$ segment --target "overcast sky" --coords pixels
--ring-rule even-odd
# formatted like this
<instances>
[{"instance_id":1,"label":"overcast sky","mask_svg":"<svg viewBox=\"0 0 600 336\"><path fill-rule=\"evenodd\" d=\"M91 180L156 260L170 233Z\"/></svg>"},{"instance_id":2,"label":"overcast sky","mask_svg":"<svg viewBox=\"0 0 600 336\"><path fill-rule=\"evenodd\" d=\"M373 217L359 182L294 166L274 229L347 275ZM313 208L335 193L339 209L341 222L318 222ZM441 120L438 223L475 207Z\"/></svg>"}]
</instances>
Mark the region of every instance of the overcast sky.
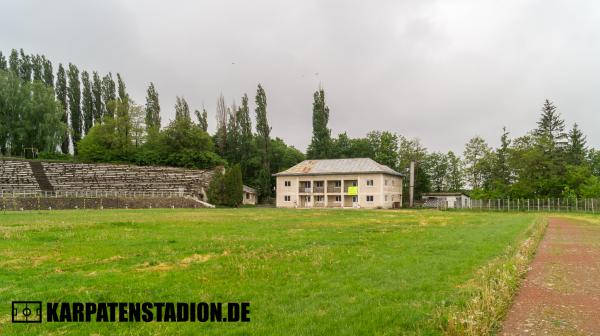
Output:
<instances>
[{"instance_id":1,"label":"overcast sky","mask_svg":"<svg viewBox=\"0 0 600 336\"><path fill-rule=\"evenodd\" d=\"M577 121L587 134L590 145L600 147L600 1L463 0L327 1L323 0L155 1L100 0L96 1L2 0L0 8L0 49L7 54L11 48L24 48L27 53L43 53L54 62L72 63L90 71L121 73L134 100L144 103L147 84L154 81L160 95L163 124L174 116L173 107L176 95L183 95L193 109L205 106L209 112L209 126L214 129L216 100L221 91L230 104L247 92L253 102L257 83L262 83L268 96L268 116L275 135L304 151L311 138L312 94L322 82L330 110L332 136L346 130L351 137L364 136L369 130L387 130L410 137L418 137L431 150L462 152L464 143L474 135L480 135L496 146L503 125L516 137L534 127L544 98L553 100L569 125Z\"/></svg>"}]
</instances>

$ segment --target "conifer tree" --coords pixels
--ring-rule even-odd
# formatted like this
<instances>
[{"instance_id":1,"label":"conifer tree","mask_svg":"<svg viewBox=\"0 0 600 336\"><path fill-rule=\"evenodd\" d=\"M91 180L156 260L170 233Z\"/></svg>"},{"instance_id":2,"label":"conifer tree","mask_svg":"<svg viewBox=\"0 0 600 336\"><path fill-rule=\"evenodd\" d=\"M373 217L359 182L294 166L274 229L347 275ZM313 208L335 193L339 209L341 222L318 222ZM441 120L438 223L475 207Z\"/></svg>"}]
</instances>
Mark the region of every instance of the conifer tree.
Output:
<instances>
[{"instance_id":1,"label":"conifer tree","mask_svg":"<svg viewBox=\"0 0 600 336\"><path fill-rule=\"evenodd\" d=\"M223 94L220 95L217 101L216 114L216 122L217 126L215 136L215 140L218 154L223 157L227 157L227 121L229 114L227 108L225 104L225 100Z\"/></svg>"},{"instance_id":2,"label":"conifer tree","mask_svg":"<svg viewBox=\"0 0 600 336\"><path fill-rule=\"evenodd\" d=\"M68 106L67 99L67 85L66 74L63 65L59 63L57 74L56 84L55 88L57 101L61 104L62 113L61 116L61 120L66 126L68 123L68 114L67 110ZM67 128L64 133L63 140L61 146L61 150L63 154L69 154L69 133Z\"/></svg>"},{"instance_id":3,"label":"conifer tree","mask_svg":"<svg viewBox=\"0 0 600 336\"><path fill-rule=\"evenodd\" d=\"M101 124L103 116L105 112L105 106L102 97L102 82L98 74L95 70L93 73L92 91L93 103L94 108L93 109L93 114L94 124Z\"/></svg>"},{"instance_id":4,"label":"conifer tree","mask_svg":"<svg viewBox=\"0 0 600 336\"><path fill-rule=\"evenodd\" d=\"M90 81L89 73L86 71L82 71L81 75L82 89L82 108L83 124L83 128L86 135L93 125L94 113L94 108L92 90L92 85Z\"/></svg>"},{"instance_id":5,"label":"conifer tree","mask_svg":"<svg viewBox=\"0 0 600 336\"><path fill-rule=\"evenodd\" d=\"M255 99L256 105L255 111L256 115L257 146L261 163L261 167L258 173L257 180L259 196L263 199L269 199L271 195L271 182L270 159L271 154L270 147L270 134L271 128L268 123L267 114L267 100L265 92L261 85L259 83Z\"/></svg>"},{"instance_id":6,"label":"conifer tree","mask_svg":"<svg viewBox=\"0 0 600 336\"><path fill-rule=\"evenodd\" d=\"M580 129L576 122L569 133L568 137L569 139L567 149L567 154L569 163L573 165L582 165L585 161L587 154L588 150L586 146L586 137Z\"/></svg>"},{"instance_id":7,"label":"conifer tree","mask_svg":"<svg viewBox=\"0 0 600 336\"><path fill-rule=\"evenodd\" d=\"M542 114L539 121L537 122L538 126L534 133L537 137L547 137L553 143L555 147L560 148L566 145L567 134L565 132L565 124L559 113L554 105L550 100L546 99L542 109Z\"/></svg>"},{"instance_id":8,"label":"conifer tree","mask_svg":"<svg viewBox=\"0 0 600 336\"><path fill-rule=\"evenodd\" d=\"M313 134L311 143L308 148L307 153L307 157L310 159L317 159L330 158L332 149L331 131L327 126L329 118L329 109L325 101L325 94L323 89L319 88L314 94L313 111Z\"/></svg>"},{"instance_id":9,"label":"conifer tree","mask_svg":"<svg viewBox=\"0 0 600 336\"><path fill-rule=\"evenodd\" d=\"M146 114L145 118L146 130L148 133L153 132L157 132L160 128L161 119L160 116L160 108L158 92L157 92L153 83L151 82L147 90L146 103L145 108Z\"/></svg>"},{"instance_id":10,"label":"conifer tree","mask_svg":"<svg viewBox=\"0 0 600 336\"><path fill-rule=\"evenodd\" d=\"M82 134L81 102L81 95L79 73L78 68L69 62L69 68L67 72L68 82L68 89L67 91L71 123L72 137L75 156L78 152L77 147L77 143L81 140Z\"/></svg>"}]
</instances>

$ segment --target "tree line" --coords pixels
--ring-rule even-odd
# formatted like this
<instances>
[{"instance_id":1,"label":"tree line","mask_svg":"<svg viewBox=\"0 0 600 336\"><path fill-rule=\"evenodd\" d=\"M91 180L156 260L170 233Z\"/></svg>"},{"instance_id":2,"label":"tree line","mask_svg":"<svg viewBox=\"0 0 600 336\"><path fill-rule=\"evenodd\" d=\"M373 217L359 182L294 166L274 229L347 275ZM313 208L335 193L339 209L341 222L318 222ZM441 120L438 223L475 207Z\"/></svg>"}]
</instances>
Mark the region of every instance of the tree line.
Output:
<instances>
[{"instance_id":1,"label":"tree line","mask_svg":"<svg viewBox=\"0 0 600 336\"><path fill-rule=\"evenodd\" d=\"M544 102L536 127L523 136L512 138L506 128L501 129L500 146L493 148L479 135L466 142L462 156L453 152L429 152L418 139L411 139L386 131L371 131L363 138L349 138L345 132L335 138L331 136L331 131L327 126L329 118L329 109L325 102L325 92L320 88L314 95L313 112L313 136L307 151L307 159L368 157L406 174L411 161L417 162L415 188L416 196L426 192L466 192L477 199L561 197L565 198L588 197L600 197L600 151L587 146L586 137L576 122L568 131L564 120L554 104L549 99ZM406 196L408 183L404 183Z\"/></svg>"},{"instance_id":2,"label":"tree line","mask_svg":"<svg viewBox=\"0 0 600 336\"><path fill-rule=\"evenodd\" d=\"M279 138L272 138L267 115L267 94L259 83L254 96L254 114L250 110L248 94L241 95L240 104L227 104L223 95L217 97L216 130L212 135L208 133L208 113L205 108L192 110L184 97L176 97L175 118L162 127L159 95L154 83L149 84L144 105L138 104L129 97L123 77L117 72L115 81L111 72L103 76L94 71L79 70L75 64L59 65L55 75L51 61L42 55L29 55L13 49L7 58L0 51L0 150L3 155L24 155L36 149L42 158L73 158L86 162L123 162L141 165L165 165L194 168L210 168L220 165L232 167L238 165L245 183L257 189L261 201L273 196L274 181L272 174L290 167L306 158L312 159L368 157L405 174L411 160L416 162L416 193L450 191L467 191L476 198L600 197L600 152L587 146L585 136L577 124L567 130L563 119L554 104L548 100L544 103L537 126L526 134L513 139L504 127L498 148L491 148L482 137L476 136L467 142L462 155L452 152L431 152L416 138L408 138L393 132L374 130L359 138L352 138L343 132L334 137L328 127L330 112L323 88L319 87L313 95L312 139L305 155Z\"/></svg>"}]
</instances>

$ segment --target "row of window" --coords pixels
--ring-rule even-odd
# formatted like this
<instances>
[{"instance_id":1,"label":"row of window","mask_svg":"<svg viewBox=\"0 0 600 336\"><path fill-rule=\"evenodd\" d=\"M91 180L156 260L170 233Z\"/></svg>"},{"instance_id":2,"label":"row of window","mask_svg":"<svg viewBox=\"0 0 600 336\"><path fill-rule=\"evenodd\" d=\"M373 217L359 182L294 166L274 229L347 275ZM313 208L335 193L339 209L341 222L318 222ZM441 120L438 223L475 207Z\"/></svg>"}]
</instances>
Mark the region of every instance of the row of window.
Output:
<instances>
[{"instance_id":1,"label":"row of window","mask_svg":"<svg viewBox=\"0 0 600 336\"><path fill-rule=\"evenodd\" d=\"M324 196L318 195L319 196L315 196L315 202L323 202L324 200ZM374 196L372 195L367 195L366 197L366 201L369 202L373 202L374 200ZM290 202L291 200L291 196L289 195L285 195L284 197L284 201L286 202ZM334 197L336 203L340 203L343 197L339 196L335 196L335 199ZM358 196L352 196L352 202L358 202ZM311 201L311 196L306 196L306 201L309 202ZM385 202L389 201L388 200L388 195L385 195L384 198ZM391 195L391 201L394 201L394 195Z\"/></svg>"},{"instance_id":2,"label":"row of window","mask_svg":"<svg viewBox=\"0 0 600 336\"><path fill-rule=\"evenodd\" d=\"M303 187L308 188L312 187L311 186L311 181L302 181ZM372 179L367 179L366 181L366 185L369 186L374 186L374 180ZM315 187L323 187L324 185L324 181L316 181L315 183ZM291 187L291 181L287 180L285 181L284 182L284 186L287 187ZM334 181L334 187L341 187L341 181ZM384 181L384 185L386 186L388 185L388 181L386 178ZM352 186L356 186L357 182L356 181L352 181ZM393 186L395 184L395 180L391 180Z\"/></svg>"}]
</instances>

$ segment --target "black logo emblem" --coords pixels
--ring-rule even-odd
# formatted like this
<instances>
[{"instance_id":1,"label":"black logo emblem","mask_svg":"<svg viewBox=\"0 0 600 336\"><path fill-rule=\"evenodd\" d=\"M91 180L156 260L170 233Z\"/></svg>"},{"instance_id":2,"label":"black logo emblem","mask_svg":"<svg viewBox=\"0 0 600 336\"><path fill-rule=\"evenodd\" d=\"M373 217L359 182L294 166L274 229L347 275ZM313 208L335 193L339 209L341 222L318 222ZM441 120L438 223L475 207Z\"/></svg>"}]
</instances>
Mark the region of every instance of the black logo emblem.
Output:
<instances>
[{"instance_id":1,"label":"black logo emblem","mask_svg":"<svg viewBox=\"0 0 600 336\"><path fill-rule=\"evenodd\" d=\"M42 301L12 301L12 323L42 323Z\"/></svg>"}]
</instances>

